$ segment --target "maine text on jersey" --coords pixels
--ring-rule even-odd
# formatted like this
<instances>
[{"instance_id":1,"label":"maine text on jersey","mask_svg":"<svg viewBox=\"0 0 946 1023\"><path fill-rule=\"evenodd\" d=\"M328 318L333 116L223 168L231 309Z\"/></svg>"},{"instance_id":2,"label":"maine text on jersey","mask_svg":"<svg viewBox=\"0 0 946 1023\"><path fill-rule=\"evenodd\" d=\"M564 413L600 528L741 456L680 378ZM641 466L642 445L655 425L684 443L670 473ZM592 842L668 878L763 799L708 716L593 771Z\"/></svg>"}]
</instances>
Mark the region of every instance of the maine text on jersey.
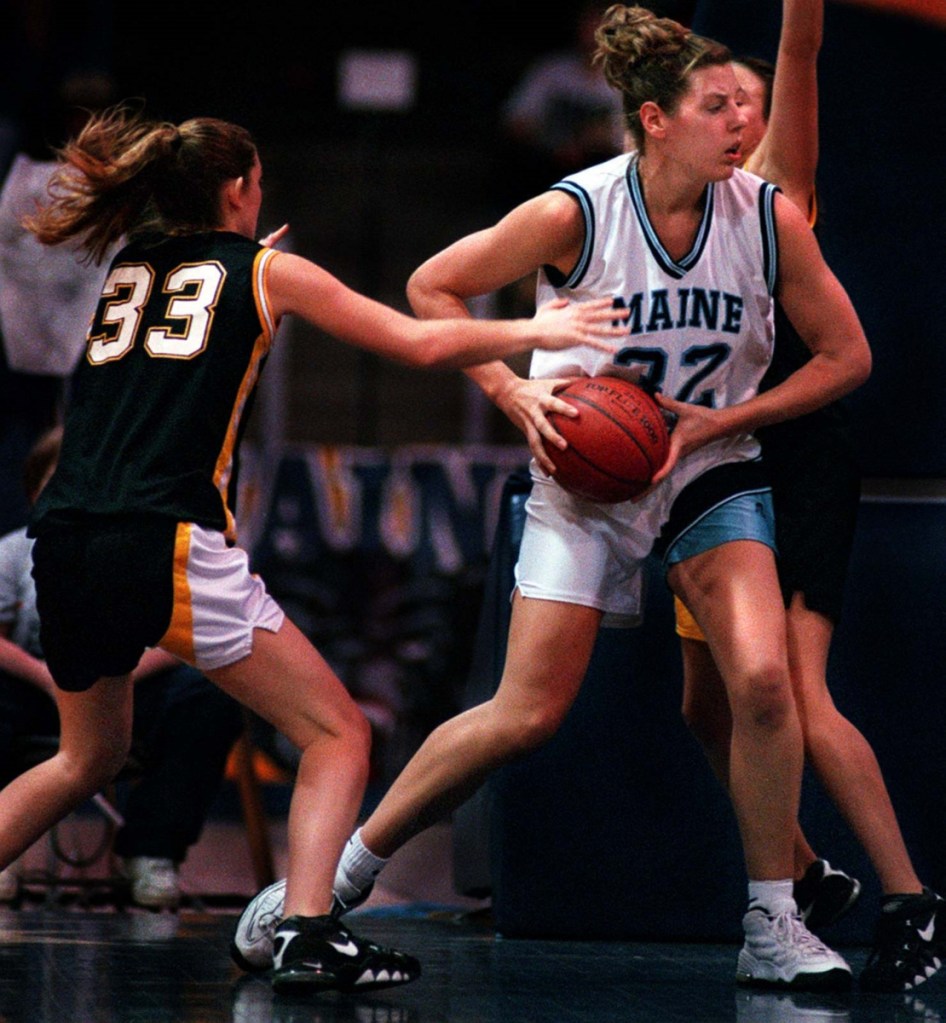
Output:
<instances>
[{"instance_id":1,"label":"maine text on jersey","mask_svg":"<svg viewBox=\"0 0 946 1023\"><path fill-rule=\"evenodd\" d=\"M745 302L740 295L701 288L678 288L673 296L667 288L660 288L645 292L637 292L628 299L618 296L613 299L614 308L628 310L629 333L633 335L683 329L687 327L733 334L739 334Z\"/></svg>"}]
</instances>

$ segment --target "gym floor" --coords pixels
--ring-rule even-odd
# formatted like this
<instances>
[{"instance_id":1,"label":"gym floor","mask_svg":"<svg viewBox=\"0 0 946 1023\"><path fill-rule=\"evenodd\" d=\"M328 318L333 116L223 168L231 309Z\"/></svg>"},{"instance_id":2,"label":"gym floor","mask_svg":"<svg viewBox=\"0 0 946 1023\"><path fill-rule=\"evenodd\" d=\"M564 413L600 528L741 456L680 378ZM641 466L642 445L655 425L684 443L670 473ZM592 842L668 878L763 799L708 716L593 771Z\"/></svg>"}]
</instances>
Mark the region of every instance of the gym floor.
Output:
<instances>
[{"instance_id":1,"label":"gym floor","mask_svg":"<svg viewBox=\"0 0 946 1023\"><path fill-rule=\"evenodd\" d=\"M704 1023L928 1023L946 1020L946 976L937 976L911 996L871 995L856 991L833 995L780 994L739 989L732 981L737 949L728 945L524 940L498 938L491 926L488 902L456 897L451 886L451 831L446 825L433 828L404 847L385 872L370 900L347 919L355 932L418 955L424 975L412 985L366 995L275 996L267 980L239 973L227 951L238 912L255 883L239 823L212 820L181 873L187 899L178 913L157 913L102 904L85 905L64 886L58 899L31 892L18 908L0 910L0 1019L5 1023L344 1023ZM270 831L277 873L284 864L284 829L277 821ZM866 960L867 948L841 948L856 973Z\"/></svg>"},{"instance_id":2,"label":"gym floor","mask_svg":"<svg viewBox=\"0 0 946 1023\"><path fill-rule=\"evenodd\" d=\"M275 996L267 979L240 974L227 955L234 914L182 911L176 914L75 912L61 909L22 909L0 913L0 1016L9 1023L286 1023L345 1021L349 1023L596 1023L615 1020L624 1023L872 1023L941 1020L946 1014L946 986L935 979L913 996L885 996L851 993L826 996L766 993L737 988L732 979L736 949L717 945L613 943L498 939L480 916L442 911L366 910L351 915L351 927L370 938L409 950L423 961L423 976L411 985L367 995ZM855 969L862 965L866 949L845 950Z\"/></svg>"}]
</instances>

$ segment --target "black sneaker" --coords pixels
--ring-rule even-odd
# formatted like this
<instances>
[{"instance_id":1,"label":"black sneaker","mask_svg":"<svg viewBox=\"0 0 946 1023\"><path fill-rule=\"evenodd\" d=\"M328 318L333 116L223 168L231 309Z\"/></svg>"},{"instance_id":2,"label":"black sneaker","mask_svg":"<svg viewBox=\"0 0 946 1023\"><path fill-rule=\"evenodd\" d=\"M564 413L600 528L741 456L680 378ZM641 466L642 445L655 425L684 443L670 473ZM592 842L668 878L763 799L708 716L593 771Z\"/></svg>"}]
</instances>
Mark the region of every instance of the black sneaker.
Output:
<instances>
[{"instance_id":1,"label":"black sneaker","mask_svg":"<svg viewBox=\"0 0 946 1023\"><path fill-rule=\"evenodd\" d=\"M860 895L861 885L859 881L839 870L832 868L826 859L818 859L813 862L800 880L794 882L793 893L799 913L809 930L816 932L838 920L853 907Z\"/></svg>"},{"instance_id":2,"label":"black sneaker","mask_svg":"<svg viewBox=\"0 0 946 1023\"><path fill-rule=\"evenodd\" d=\"M341 991L366 991L408 983L421 975L420 963L413 957L395 950L382 947L356 936L330 915L314 917L291 916L277 926L274 937L272 986L276 992L336 990Z\"/></svg>"},{"instance_id":3,"label":"black sneaker","mask_svg":"<svg viewBox=\"0 0 946 1023\"><path fill-rule=\"evenodd\" d=\"M865 990L881 992L907 992L926 981L938 971L946 957L946 901L926 887L922 894L907 897L893 909L882 909L877 926L874 945L860 978L860 987Z\"/></svg>"}]
</instances>

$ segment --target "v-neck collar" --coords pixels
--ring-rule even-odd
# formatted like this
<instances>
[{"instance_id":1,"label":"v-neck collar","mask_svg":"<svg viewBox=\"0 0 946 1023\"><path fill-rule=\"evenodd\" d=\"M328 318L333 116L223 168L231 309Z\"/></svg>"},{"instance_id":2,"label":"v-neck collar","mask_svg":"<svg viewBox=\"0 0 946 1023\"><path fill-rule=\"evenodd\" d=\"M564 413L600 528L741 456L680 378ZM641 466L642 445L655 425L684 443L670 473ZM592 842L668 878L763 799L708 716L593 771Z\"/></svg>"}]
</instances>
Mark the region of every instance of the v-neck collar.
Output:
<instances>
[{"instance_id":1,"label":"v-neck collar","mask_svg":"<svg viewBox=\"0 0 946 1023\"><path fill-rule=\"evenodd\" d=\"M715 186L713 182L707 183L703 215L691 250L679 260L672 259L660 240L650 220L646 208L638 168L638 155L636 154L629 163L626 175L630 198L639 220L649 247L654 257L666 273L676 278L682 278L698 261L708 238L713 216Z\"/></svg>"}]
</instances>

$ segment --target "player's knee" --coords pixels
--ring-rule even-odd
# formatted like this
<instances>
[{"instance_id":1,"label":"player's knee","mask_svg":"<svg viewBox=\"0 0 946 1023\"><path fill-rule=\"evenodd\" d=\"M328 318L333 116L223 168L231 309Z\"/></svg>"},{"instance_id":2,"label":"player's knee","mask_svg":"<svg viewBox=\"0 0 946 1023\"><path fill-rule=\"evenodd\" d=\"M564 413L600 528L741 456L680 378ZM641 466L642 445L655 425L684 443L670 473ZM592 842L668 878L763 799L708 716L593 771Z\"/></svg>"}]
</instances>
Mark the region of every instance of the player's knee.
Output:
<instances>
[{"instance_id":1,"label":"player's knee","mask_svg":"<svg viewBox=\"0 0 946 1023\"><path fill-rule=\"evenodd\" d=\"M795 714L795 705L788 674L778 665L758 665L731 695L733 716L752 728L775 732L780 730L791 722Z\"/></svg>"},{"instance_id":2,"label":"player's knee","mask_svg":"<svg viewBox=\"0 0 946 1023\"><path fill-rule=\"evenodd\" d=\"M109 784L127 764L130 756L131 740L130 736L102 737L77 749L61 748L57 756L57 765L66 784L70 790L80 796L90 795Z\"/></svg>"},{"instance_id":3,"label":"player's knee","mask_svg":"<svg viewBox=\"0 0 946 1023\"><path fill-rule=\"evenodd\" d=\"M345 697L329 708L320 708L316 705L302 707L291 720L281 725L283 732L298 749L307 764L334 763L347 772L364 772L370 757L372 737L370 722L353 699Z\"/></svg>"},{"instance_id":4,"label":"player's knee","mask_svg":"<svg viewBox=\"0 0 946 1023\"><path fill-rule=\"evenodd\" d=\"M359 710L355 716L347 716L340 720L336 719L330 728L319 728L306 732L301 741L296 741L301 753L298 768L299 776L321 771L326 764L332 764L336 771L359 784L366 783L369 775L372 739L370 723Z\"/></svg>"},{"instance_id":5,"label":"player's knee","mask_svg":"<svg viewBox=\"0 0 946 1023\"><path fill-rule=\"evenodd\" d=\"M367 764L370 757L372 741L371 725L367 717L354 703L344 716L342 724L335 736L337 743L341 745L348 759L354 762Z\"/></svg>"},{"instance_id":6,"label":"player's knee","mask_svg":"<svg viewBox=\"0 0 946 1023\"><path fill-rule=\"evenodd\" d=\"M542 745L556 734L567 712L567 707L561 707L555 704L536 705L517 717L510 730L510 736L515 753L524 754Z\"/></svg>"}]
</instances>

